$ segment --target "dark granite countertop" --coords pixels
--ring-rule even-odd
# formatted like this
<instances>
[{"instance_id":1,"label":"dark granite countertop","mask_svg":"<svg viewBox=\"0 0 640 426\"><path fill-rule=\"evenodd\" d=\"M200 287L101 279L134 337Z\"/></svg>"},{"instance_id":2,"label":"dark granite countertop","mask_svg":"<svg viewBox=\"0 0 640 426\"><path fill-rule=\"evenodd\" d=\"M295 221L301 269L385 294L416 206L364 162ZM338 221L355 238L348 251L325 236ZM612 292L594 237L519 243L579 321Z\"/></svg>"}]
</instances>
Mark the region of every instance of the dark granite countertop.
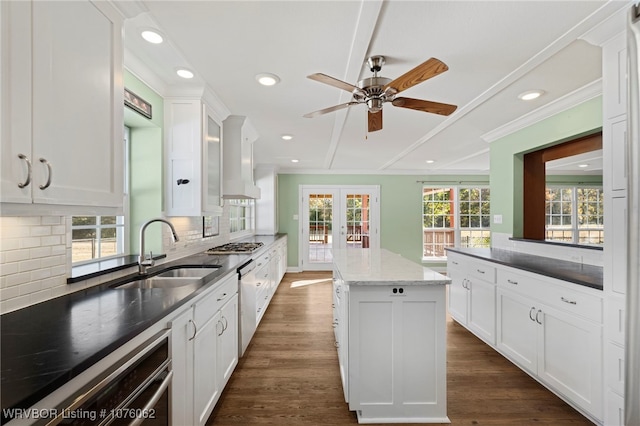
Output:
<instances>
[{"instance_id":1,"label":"dark granite countertop","mask_svg":"<svg viewBox=\"0 0 640 426\"><path fill-rule=\"evenodd\" d=\"M526 254L514 251L500 249L472 248L447 248L447 250L452 252L466 255L534 273L566 281L599 290L603 290L603 269L602 267L567 261L546 257Z\"/></svg>"},{"instance_id":2,"label":"dark granite countertop","mask_svg":"<svg viewBox=\"0 0 640 426\"><path fill-rule=\"evenodd\" d=\"M112 289L114 285L125 282L136 274L105 283L101 285L53 299L0 316L1 340L0 354L1 366L0 394L1 408L28 408L178 308L197 296L220 278L235 270L258 253L235 255L218 255L196 254L153 267L150 272L180 265L221 265L203 279L207 284L193 293L185 294L169 289ZM241 241L262 241L266 247L285 235L270 236L254 236ZM9 420L2 415L2 425Z\"/></svg>"}]
</instances>

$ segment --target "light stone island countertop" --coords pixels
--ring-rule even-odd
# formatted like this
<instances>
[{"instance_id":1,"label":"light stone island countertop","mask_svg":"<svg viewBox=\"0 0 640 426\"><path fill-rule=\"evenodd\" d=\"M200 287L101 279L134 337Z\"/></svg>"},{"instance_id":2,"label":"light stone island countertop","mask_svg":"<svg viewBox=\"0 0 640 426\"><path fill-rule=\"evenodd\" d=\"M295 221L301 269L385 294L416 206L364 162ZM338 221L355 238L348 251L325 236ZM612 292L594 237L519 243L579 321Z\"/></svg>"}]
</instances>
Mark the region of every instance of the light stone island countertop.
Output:
<instances>
[{"instance_id":1,"label":"light stone island countertop","mask_svg":"<svg viewBox=\"0 0 640 426\"><path fill-rule=\"evenodd\" d=\"M450 279L439 273L407 259L398 254L382 249L332 249L333 263L338 270L345 284L350 285L443 285L452 283Z\"/></svg>"}]
</instances>

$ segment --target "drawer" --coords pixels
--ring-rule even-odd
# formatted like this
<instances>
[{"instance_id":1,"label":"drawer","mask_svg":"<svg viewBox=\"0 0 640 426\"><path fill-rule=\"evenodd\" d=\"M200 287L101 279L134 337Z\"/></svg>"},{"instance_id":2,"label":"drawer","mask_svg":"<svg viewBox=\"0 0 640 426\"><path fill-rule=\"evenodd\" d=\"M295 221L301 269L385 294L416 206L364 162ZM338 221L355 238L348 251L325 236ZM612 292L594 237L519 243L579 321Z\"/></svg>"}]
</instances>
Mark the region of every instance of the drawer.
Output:
<instances>
[{"instance_id":1,"label":"drawer","mask_svg":"<svg viewBox=\"0 0 640 426\"><path fill-rule=\"evenodd\" d=\"M545 303L556 308L587 318L601 324L603 323L603 299L600 297L573 290L561 285L551 285Z\"/></svg>"},{"instance_id":2,"label":"drawer","mask_svg":"<svg viewBox=\"0 0 640 426\"><path fill-rule=\"evenodd\" d=\"M213 293L216 297L216 310L220 309L232 296L238 292L238 280L237 275L234 274L233 276L227 279L216 288Z\"/></svg>"},{"instance_id":3,"label":"drawer","mask_svg":"<svg viewBox=\"0 0 640 426\"><path fill-rule=\"evenodd\" d=\"M256 269L261 268L269 264L269 263L271 256L271 252L266 252L268 253L264 253L256 258L255 260L256 264Z\"/></svg>"},{"instance_id":4,"label":"drawer","mask_svg":"<svg viewBox=\"0 0 640 426\"><path fill-rule=\"evenodd\" d=\"M538 279L527 275L515 273L510 269L499 269L497 275L497 280L499 287L508 288L532 299L532 303L537 300L548 306L595 321L601 324L603 320L603 301L601 297L573 289L568 286L574 286L576 285L551 279Z\"/></svg>"},{"instance_id":5,"label":"drawer","mask_svg":"<svg viewBox=\"0 0 640 426\"><path fill-rule=\"evenodd\" d=\"M474 277L490 283L496 283L496 268L489 262L472 261L467 264L466 269L470 277Z\"/></svg>"}]
</instances>

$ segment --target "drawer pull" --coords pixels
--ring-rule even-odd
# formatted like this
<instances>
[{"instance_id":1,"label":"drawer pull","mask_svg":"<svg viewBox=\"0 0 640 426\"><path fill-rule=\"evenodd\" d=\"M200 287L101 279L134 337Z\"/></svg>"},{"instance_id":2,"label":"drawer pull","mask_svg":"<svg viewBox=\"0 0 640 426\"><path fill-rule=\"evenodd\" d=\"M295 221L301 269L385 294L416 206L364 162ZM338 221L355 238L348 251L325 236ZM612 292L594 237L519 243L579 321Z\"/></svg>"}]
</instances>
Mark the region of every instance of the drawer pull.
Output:
<instances>
[{"instance_id":1,"label":"drawer pull","mask_svg":"<svg viewBox=\"0 0 640 426\"><path fill-rule=\"evenodd\" d=\"M561 301L562 301L569 304L576 305L577 305L577 301L573 300L570 300L562 296L561 297Z\"/></svg>"},{"instance_id":2,"label":"drawer pull","mask_svg":"<svg viewBox=\"0 0 640 426\"><path fill-rule=\"evenodd\" d=\"M518 282L516 281L510 280L512 279L507 279L507 282L514 285L518 285Z\"/></svg>"},{"instance_id":3,"label":"drawer pull","mask_svg":"<svg viewBox=\"0 0 640 426\"><path fill-rule=\"evenodd\" d=\"M220 301L225 299L227 295L227 293L223 293L221 297L216 300L219 301Z\"/></svg>"},{"instance_id":4,"label":"drawer pull","mask_svg":"<svg viewBox=\"0 0 640 426\"><path fill-rule=\"evenodd\" d=\"M454 265L458 265L459 263L455 261L452 261L453 266Z\"/></svg>"},{"instance_id":5,"label":"drawer pull","mask_svg":"<svg viewBox=\"0 0 640 426\"><path fill-rule=\"evenodd\" d=\"M257 282L256 285L256 287L258 287L262 285L262 282Z\"/></svg>"},{"instance_id":6,"label":"drawer pull","mask_svg":"<svg viewBox=\"0 0 640 426\"><path fill-rule=\"evenodd\" d=\"M477 269L477 272L483 274L485 274L485 271L481 270L482 269Z\"/></svg>"}]
</instances>

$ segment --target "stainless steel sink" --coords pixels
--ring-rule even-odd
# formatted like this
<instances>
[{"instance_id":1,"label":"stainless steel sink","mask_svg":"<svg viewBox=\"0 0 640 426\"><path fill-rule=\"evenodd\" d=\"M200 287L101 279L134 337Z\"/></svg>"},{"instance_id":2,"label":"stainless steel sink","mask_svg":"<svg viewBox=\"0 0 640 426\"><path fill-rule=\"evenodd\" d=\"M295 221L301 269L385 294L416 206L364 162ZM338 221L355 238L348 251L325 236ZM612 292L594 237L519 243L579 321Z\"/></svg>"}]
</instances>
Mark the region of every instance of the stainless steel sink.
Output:
<instances>
[{"instance_id":1,"label":"stainless steel sink","mask_svg":"<svg viewBox=\"0 0 640 426\"><path fill-rule=\"evenodd\" d=\"M149 278L139 279L114 287L116 289L150 289L157 288L166 289L185 288L189 286L193 287L194 290L200 287L203 283L197 278L191 278L187 279L183 278L153 277Z\"/></svg>"},{"instance_id":2,"label":"stainless steel sink","mask_svg":"<svg viewBox=\"0 0 640 426\"><path fill-rule=\"evenodd\" d=\"M194 291L202 286L205 282L201 279L216 269L221 267L217 265L197 266L184 265L186 266L172 267L154 275L135 278L126 283L113 287L115 289L180 289L184 291Z\"/></svg>"},{"instance_id":3,"label":"stainless steel sink","mask_svg":"<svg viewBox=\"0 0 640 426\"><path fill-rule=\"evenodd\" d=\"M167 270L158 274L154 276L157 277L184 278L201 278L211 273L214 268L210 267L181 267Z\"/></svg>"}]
</instances>

